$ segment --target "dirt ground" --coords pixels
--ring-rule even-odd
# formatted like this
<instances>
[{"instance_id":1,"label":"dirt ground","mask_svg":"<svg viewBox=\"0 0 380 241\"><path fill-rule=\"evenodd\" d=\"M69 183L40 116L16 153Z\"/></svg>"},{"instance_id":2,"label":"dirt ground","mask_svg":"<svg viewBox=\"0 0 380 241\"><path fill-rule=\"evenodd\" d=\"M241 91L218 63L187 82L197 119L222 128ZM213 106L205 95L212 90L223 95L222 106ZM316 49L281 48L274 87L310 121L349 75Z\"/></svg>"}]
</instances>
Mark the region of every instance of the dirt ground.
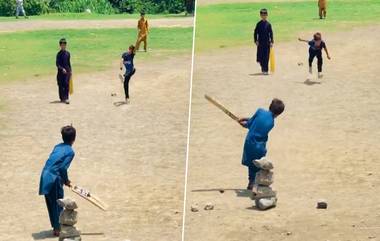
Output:
<instances>
[{"instance_id":1,"label":"dirt ground","mask_svg":"<svg viewBox=\"0 0 380 241\"><path fill-rule=\"evenodd\" d=\"M114 65L114 70L102 73L75 75L75 91L70 105L49 103L58 99L55 76L50 76L44 79L23 80L12 84L1 86L0 97L5 106L0 113L0 148L1 156L0 169L2 174L0 178L1 187L0 198L2 206L0 213L0 241L52 240L49 221L43 196L38 196L38 187L41 170L54 145L60 142L60 127L72 123L77 129L77 139L74 145L76 156L69 170L69 176L73 183L88 188L109 205L109 211L103 212L89 204L66 189L64 195L74 198L79 204L79 221L77 225L82 232L99 232L105 234L97 236L83 236L83 241L123 241L128 240L157 241L180 240L181 234L187 128L188 104L191 57L190 52L188 56L179 56L163 61L151 61L139 62L139 54L135 57L137 71L131 82L131 104L115 107L113 103L124 99L122 85L117 77L119 64ZM116 93L117 97L112 97L110 93Z\"/></svg>"},{"instance_id":2,"label":"dirt ground","mask_svg":"<svg viewBox=\"0 0 380 241\"><path fill-rule=\"evenodd\" d=\"M34 30L61 29L68 29L66 28L75 29L98 28L136 28L137 20L133 19L115 20L65 20L61 21L57 20L29 20L20 19L20 21L4 22L0 23L0 33L3 32L29 31ZM158 27L193 27L193 17L178 17L176 18L150 19L149 22L151 28Z\"/></svg>"},{"instance_id":3,"label":"dirt ground","mask_svg":"<svg viewBox=\"0 0 380 241\"><path fill-rule=\"evenodd\" d=\"M230 241L279 240L353 241L380 240L380 170L378 138L380 134L379 66L380 48L378 41L380 37L380 25L341 33L323 33L332 57L331 62L324 58L324 78L320 80L307 73L307 44L296 41L276 46L277 72L270 76L254 75L260 70L255 61L255 47L232 49L196 54L193 85L193 100L192 104L187 211L185 241L207 241L226 240ZM267 107L273 97L282 98L286 105L285 113L276 120L276 125L270 135L268 145L268 157L274 161L274 188L278 193L278 207L264 212L256 210L245 188L247 184L247 169L240 164L244 139L247 131L205 100L204 93L213 96L239 116L250 116L259 107ZM190 206L197 203L201 208L208 202L215 204L215 210L191 212ZM316 209L317 199L327 199L328 210ZM313 33L303 33L301 37L310 38Z\"/></svg>"}]
</instances>

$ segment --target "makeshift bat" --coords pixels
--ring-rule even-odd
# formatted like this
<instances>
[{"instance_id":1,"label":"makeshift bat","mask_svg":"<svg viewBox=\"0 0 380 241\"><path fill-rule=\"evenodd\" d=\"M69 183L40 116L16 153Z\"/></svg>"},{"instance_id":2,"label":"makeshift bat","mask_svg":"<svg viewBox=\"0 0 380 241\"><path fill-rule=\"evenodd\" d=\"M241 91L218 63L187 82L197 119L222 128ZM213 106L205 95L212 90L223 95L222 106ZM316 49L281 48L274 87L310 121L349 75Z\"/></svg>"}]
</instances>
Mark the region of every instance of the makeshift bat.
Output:
<instances>
[{"instance_id":1,"label":"makeshift bat","mask_svg":"<svg viewBox=\"0 0 380 241\"><path fill-rule=\"evenodd\" d=\"M73 78L71 74L69 81L69 94L72 95L74 91L73 80Z\"/></svg>"},{"instance_id":2,"label":"makeshift bat","mask_svg":"<svg viewBox=\"0 0 380 241\"><path fill-rule=\"evenodd\" d=\"M70 190L91 203L97 207L104 211L106 211L106 205L95 196L87 190L78 186L73 185L73 186L70 187Z\"/></svg>"},{"instance_id":3,"label":"makeshift bat","mask_svg":"<svg viewBox=\"0 0 380 241\"><path fill-rule=\"evenodd\" d=\"M205 95L205 98L210 102L220 109L221 110L231 118L236 121L239 122L239 118L231 112L221 104L219 103L215 100L209 96L207 95Z\"/></svg>"},{"instance_id":4,"label":"makeshift bat","mask_svg":"<svg viewBox=\"0 0 380 241\"><path fill-rule=\"evenodd\" d=\"M270 59L269 57L270 61L270 70L273 74L275 71L275 58L274 49L272 46L270 49Z\"/></svg>"}]
</instances>

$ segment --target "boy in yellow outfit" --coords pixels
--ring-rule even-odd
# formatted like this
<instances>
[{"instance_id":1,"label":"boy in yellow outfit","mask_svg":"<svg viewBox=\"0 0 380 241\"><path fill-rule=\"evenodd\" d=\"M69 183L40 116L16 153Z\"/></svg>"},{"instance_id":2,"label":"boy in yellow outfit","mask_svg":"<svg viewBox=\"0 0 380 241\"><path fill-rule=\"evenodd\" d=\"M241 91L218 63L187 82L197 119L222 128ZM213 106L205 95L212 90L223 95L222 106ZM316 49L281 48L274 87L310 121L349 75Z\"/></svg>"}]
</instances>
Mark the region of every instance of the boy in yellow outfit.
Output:
<instances>
[{"instance_id":1,"label":"boy in yellow outfit","mask_svg":"<svg viewBox=\"0 0 380 241\"><path fill-rule=\"evenodd\" d=\"M144 50L146 53L147 49L147 38L149 31L148 22L146 18L145 20L145 12L144 14L142 11L140 20L138 22L138 36L136 44L136 49L138 52L141 42L144 42Z\"/></svg>"},{"instance_id":2,"label":"boy in yellow outfit","mask_svg":"<svg viewBox=\"0 0 380 241\"><path fill-rule=\"evenodd\" d=\"M327 0L318 0L319 11L319 15L320 19L325 18L326 18L327 6Z\"/></svg>"}]
</instances>

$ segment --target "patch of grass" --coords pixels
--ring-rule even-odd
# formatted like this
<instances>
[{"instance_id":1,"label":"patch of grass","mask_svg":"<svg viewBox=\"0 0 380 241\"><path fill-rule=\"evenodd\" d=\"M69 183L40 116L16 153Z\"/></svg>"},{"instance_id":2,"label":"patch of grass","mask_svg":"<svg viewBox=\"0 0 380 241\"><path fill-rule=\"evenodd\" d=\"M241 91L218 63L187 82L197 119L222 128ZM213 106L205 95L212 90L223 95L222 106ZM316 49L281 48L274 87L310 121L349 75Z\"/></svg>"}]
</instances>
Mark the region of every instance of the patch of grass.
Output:
<instances>
[{"instance_id":1,"label":"patch of grass","mask_svg":"<svg viewBox=\"0 0 380 241\"><path fill-rule=\"evenodd\" d=\"M316 1L290 2L247 3L235 4L222 4L198 7L196 23L197 27L196 34L196 49L199 51L216 48L249 45L253 43L253 30L256 24L259 20L259 10L264 7L268 9L269 13L269 20L272 24L274 31L275 42L281 41L285 41L296 38L298 33L308 31L331 31L343 29L348 29L356 26L365 25L373 23L379 23L380 19L380 0L330 0L329 2L326 20L320 20L318 14L318 9Z\"/></svg>"},{"instance_id":2,"label":"patch of grass","mask_svg":"<svg viewBox=\"0 0 380 241\"><path fill-rule=\"evenodd\" d=\"M132 29L88 29L84 30L53 30L0 34L0 83L8 82L14 80L24 80L36 76L41 76L49 74L54 74L56 72L55 61L56 54L58 51L58 40L64 36L68 41L68 49L71 53L72 59L71 58L74 73L101 71L107 69L114 63L119 60L122 53L127 49L130 44L134 44L136 40L136 30ZM148 43L148 48L153 49L147 53L142 53L138 52L136 58L140 59L149 58L164 58L175 54L190 53L192 46L192 28L153 28L150 32Z\"/></svg>"},{"instance_id":3,"label":"patch of grass","mask_svg":"<svg viewBox=\"0 0 380 241\"><path fill-rule=\"evenodd\" d=\"M137 19L141 16L138 14L98 14L94 13L90 14L86 13L50 13L52 14L47 14L36 16L31 16L25 21L42 20L103 20L124 19ZM186 15L183 13L179 14L157 14L147 15L147 19L168 18L184 17ZM0 17L0 22L11 21L23 21L22 15L19 20L14 17Z\"/></svg>"}]
</instances>

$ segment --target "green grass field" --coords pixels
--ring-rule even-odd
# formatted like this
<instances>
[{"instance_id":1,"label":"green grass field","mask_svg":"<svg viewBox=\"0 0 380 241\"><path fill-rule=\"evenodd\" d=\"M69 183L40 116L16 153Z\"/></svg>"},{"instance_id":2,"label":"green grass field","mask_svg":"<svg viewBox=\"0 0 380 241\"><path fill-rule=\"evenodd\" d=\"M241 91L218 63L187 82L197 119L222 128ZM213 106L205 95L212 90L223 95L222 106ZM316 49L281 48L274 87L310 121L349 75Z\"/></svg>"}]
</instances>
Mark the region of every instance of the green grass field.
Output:
<instances>
[{"instance_id":1,"label":"green grass field","mask_svg":"<svg viewBox=\"0 0 380 241\"><path fill-rule=\"evenodd\" d=\"M51 13L53 14L48 14L36 16L30 16L27 21L36 20L101 20L122 19L138 19L140 15L138 14L98 14L94 13L90 14L84 13ZM168 18L184 17L186 15L183 13L179 14L163 14L147 15L147 19ZM19 20L13 16L11 17L0 17L0 22L11 21L23 21L22 15Z\"/></svg>"},{"instance_id":2,"label":"green grass field","mask_svg":"<svg viewBox=\"0 0 380 241\"><path fill-rule=\"evenodd\" d=\"M275 36L275 41L286 41L297 38L299 32L312 31L332 31L349 29L356 26L380 22L380 0L329 0L327 20L319 20L317 2L288 2L224 4L197 7L196 32L196 50L199 51L224 47L241 46L253 44L252 35L255 24L259 21L259 10L264 7L268 9L269 13L269 20L272 24Z\"/></svg>"},{"instance_id":3,"label":"green grass field","mask_svg":"<svg viewBox=\"0 0 380 241\"><path fill-rule=\"evenodd\" d=\"M73 70L76 73L90 72L106 70L114 63L119 60L122 53L130 44L134 44L136 40L136 30L132 29L94 29L92 30L78 30L40 31L0 34L0 76L0 83L3 83L15 80L23 80L33 77L56 73L55 61L55 57L58 50L58 41L62 36L68 39L68 49L71 53ZM148 47L152 49L149 53L138 52L136 58L140 59L163 58L177 54L186 53L191 53L192 43L192 28L153 28L150 32Z\"/></svg>"}]
</instances>

